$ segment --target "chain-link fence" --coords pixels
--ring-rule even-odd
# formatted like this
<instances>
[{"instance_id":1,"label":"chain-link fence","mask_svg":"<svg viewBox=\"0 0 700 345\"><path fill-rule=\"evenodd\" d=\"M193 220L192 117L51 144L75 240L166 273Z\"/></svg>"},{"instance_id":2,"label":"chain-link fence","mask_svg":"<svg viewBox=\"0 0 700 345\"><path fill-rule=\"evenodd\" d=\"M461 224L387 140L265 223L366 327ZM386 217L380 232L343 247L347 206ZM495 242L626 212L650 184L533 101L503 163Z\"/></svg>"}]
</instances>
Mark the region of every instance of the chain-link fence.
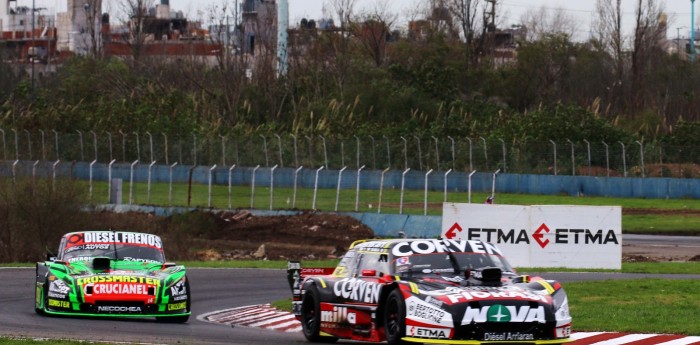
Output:
<instances>
[{"instance_id":1,"label":"chain-link fence","mask_svg":"<svg viewBox=\"0 0 700 345\"><path fill-rule=\"evenodd\" d=\"M399 137L349 136L345 138L286 134L246 136L206 136L195 134L169 136L163 133L83 132L60 133L53 130L30 131L0 128L1 149L0 154L3 160L102 162L130 162L189 165L255 167L295 167L337 169L341 168L382 170L387 169L427 171L475 171L490 172L500 169L502 173L527 174L699 178L700 174L700 147L681 147L664 145L660 143L628 142L555 141L511 142L502 139L404 136Z\"/></svg>"}]
</instances>

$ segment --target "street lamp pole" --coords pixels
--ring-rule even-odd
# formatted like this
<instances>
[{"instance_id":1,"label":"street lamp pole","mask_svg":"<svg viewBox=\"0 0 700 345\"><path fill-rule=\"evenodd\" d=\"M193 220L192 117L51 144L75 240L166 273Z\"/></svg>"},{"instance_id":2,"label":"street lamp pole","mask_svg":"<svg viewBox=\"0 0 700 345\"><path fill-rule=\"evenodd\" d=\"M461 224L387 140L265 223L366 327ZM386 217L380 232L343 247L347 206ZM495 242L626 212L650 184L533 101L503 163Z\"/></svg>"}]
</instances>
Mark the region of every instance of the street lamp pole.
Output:
<instances>
[{"instance_id":1,"label":"street lamp pole","mask_svg":"<svg viewBox=\"0 0 700 345\"><path fill-rule=\"evenodd\" d=\"M694 6L695 0L691 0L691 26L690 31L691 35L690 44L690 61L693 62L695 61L695 8Z\"/></svg>"}]
</instances>

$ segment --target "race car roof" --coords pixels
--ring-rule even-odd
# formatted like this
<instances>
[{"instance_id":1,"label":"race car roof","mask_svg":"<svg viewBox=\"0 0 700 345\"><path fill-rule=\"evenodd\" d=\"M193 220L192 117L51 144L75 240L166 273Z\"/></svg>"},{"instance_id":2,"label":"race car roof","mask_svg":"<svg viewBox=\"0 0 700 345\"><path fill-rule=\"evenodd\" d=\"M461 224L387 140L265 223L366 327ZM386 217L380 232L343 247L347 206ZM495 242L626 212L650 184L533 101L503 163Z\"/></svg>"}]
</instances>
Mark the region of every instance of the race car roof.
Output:
<instances>
[{"instance_id":1,"label":"race car roof","mask_svg":"<svg viewBox=\"0 0 700 345\"><path fill-rule=\"evenodd\" d=\"M398 257L404 256L452 252L455 253L482 253L487 254L502 255L502 253L494 244L481 241L467 240L433 239L388 239L384 240L362 240L354 242L350 248L359 252L368 253L372 253L391 254Z\"/></svg>"}]
</instances>

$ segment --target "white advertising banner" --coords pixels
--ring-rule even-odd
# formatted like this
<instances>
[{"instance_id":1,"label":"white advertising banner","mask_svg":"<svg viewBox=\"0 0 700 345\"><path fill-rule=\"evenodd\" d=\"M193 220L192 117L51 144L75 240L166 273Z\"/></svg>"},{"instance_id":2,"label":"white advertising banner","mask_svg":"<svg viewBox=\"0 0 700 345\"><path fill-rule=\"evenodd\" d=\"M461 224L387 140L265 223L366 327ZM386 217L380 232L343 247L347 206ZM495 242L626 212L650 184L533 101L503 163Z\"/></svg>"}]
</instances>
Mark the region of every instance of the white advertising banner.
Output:
<instances>
[{"instance_id":1,"label":"white advertising banner","mask_svg":"<svg viewBox=\"0 0 700 345\"><path fill-rule=\"evenodd\" d=\"M496 244L503 252L512 265L519 267L552 267L620 269L622 252L621 221L621 206L573 206L563 205L541 206L444 203L443 207L442 228L441 234L443 238L456 239L479 240Z\"/></svg>"}]
</instances>

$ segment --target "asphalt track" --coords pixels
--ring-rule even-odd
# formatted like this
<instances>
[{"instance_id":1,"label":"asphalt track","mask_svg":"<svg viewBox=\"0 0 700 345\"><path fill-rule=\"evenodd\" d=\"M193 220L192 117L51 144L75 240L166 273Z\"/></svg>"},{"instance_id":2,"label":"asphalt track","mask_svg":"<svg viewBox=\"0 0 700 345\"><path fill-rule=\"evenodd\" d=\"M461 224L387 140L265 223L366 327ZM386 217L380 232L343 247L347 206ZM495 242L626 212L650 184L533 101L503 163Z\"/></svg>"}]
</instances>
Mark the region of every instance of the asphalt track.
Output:
<instances>
[{"instance_id":1,"label":"asphalt track","mask_svg":"<svg viewBox=\"0 0 700 345\"><path fill-rule=\"evenodd\" d=\"M6 268L0 270L0 336L10 336L36 338L52 338L169 344L300 344L305 342L301 333L286 333L261 329L241 327L232 327L204 322L197 319L198 315L218 310L242 306L267 303L289 297L290 293L284 270L237 269L188 269L193 297L193 315L187 324L165 324L150 320L70 318L66 317L49 317L37 315L33 310L34 288L34 268ZM617 273L541 273L545 277L558 280L562 283L587 280L661 278L668 279L700 279L700 275L627 274Z\"/></svg>"}]
</instances>

